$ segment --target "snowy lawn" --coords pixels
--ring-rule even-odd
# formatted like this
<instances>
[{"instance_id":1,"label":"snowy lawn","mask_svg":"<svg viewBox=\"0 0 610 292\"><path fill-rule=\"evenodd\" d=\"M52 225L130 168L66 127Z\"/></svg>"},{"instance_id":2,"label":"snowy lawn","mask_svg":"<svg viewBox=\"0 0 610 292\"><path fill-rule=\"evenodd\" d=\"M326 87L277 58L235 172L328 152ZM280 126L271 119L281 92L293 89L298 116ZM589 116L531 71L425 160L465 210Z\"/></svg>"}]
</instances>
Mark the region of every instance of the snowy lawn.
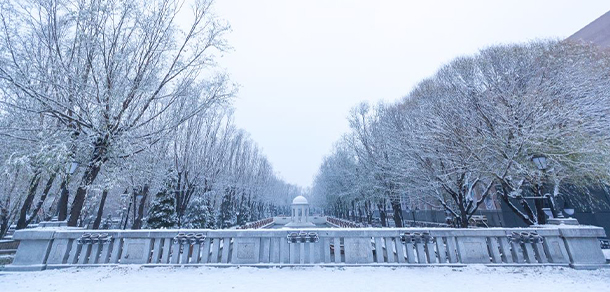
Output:
<instances>
[{"instance_id":1,"label":"snowy lawn","mask_svg":"<svg viewBox=\"0 0 610 292\"><path fill-rule=\"evenodd\" d=\"M98 268L78 268L22 273L0 273L0 291L61 291L66 292L79 291L133 291L137 292L160 291L291 291L417 291L491 291L495 292L508 291L512 292L519 291L610 291L610 268L591 271L580 271L567 268L536 267L524 268L495 268L480 266L471 266L464 268L411 268L405 267L397 268L381 267L319 268L210 268L206 267L194 268L145 268L134 266L130 267Z\"/></svg>"}]
</instances>

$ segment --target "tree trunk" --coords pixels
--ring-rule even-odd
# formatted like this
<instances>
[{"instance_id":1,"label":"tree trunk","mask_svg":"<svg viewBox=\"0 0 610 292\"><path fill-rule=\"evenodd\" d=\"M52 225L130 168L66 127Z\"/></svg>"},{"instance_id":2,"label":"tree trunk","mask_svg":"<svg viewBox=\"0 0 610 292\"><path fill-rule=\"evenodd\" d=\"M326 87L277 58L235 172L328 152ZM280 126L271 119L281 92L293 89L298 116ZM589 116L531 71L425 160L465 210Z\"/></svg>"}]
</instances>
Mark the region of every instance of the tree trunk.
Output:
<instances>
[{"instance_id":1,"label":"tree trunk","mask_svg":"<svg viewBox=\"0 0 610 292\"><path fill-rule=\"evenodd\" d=\"M15 210L9 210L10 204L10 199L12 195L19 177L19 168L15 173L15 175L13 179L10 187L6 194L7 195L4 204L0 203L0 239L2 239L6 234L10 226L9 222L11 221L11 214L14 214Z\"/></svg>"},{"instance_id":2,"label":"tree trunk","mask_svg":"<svg viewBox=\"0 0 610 292\"><path fill-rule=\"evenodd\" d=\"M385 206L382 204L377 204L378 206L379 211L380 215L380 219L382 227L387 227L387 222L385 210Z\"/></svg>"},{"instance_id":3,"label":"tree trunk","mask_svg":"<svg viewBox=\"0 0 610 292\"><path fill-rule=\"evenodd\" d=\"M466 209L464 201L465 195L464 193L460 192L458 201L459 217L458 227L461 228L468 228L468 213Z\"/></svg>"},{"instance_id":4,"label":"tree trunk","mask_svg":"<svg viewBox=\"0 0 610 292\"><path fill-rule=\"evenodd\" d=\"M41 177L41 171L37 170L31 180L27 196L22 206L16 228L17 230L22 229L27 227L27 215L30 209L32 203L35 197L37 188L39 184Z\"/></svg>"},{"instance_id":5,"label":"tree trunk","mask_svg":"<svg viewBox=\"0 0 610 292\"><path fill-rule=\"evenodd\" d=\"M49 178L49 179L46 184L42 194L32 213L32 214L26 223L26 226L31 223L41 208L51 189L55 179L57 175L57 171L56 170Z\"/></svg>"},{"instance_id":6,"label":"tree trunk","mask_svg":"<svg viewBox=\"0 0 610 292\"><path fill-rule=\"evenodd\" d=\"M401 201L393 200L392 199L391 203L393 211L394 217L395 226L398 227L403 227L402 210L400 202Z\"/></svg>"},{"instance_id":7,"label":"tree trunk","mask_svg":"<svg viewBox=\"0 0 610 292\"><path fill-rule=\"evenodd\" d=\"M245 223L243 218L244 218L243 206L245 198L245 194L243 192L238 204L237 205L237 213L238 211L236 218L236 225L239 226L243 225Z\"/></svg>"},{"instance_id":8,"label":"tree trunk","mask_svg":"<svg viewBox=\"0 0 610 292\"><path fill-rule=\"evenodd\" d=\"M78 220L81 214L84 203L87 193L88 186L90 186L97 176L101 167L97 164L93 164L88 167L83 175L81 182L78 188L73 201L68 222L68 226L77 226Z\"/></svg>"},{"instance_id":9,"label":"tree trunk","mask_svg":"<svg viewBox=\"0 0 610 292\"><path fill-rule=\"evenodd\" d=\"M367 220L367 222L369 226L372 226L373 214L371 204L371 202L367 200L366 202L365 200L365 209Z\"/></svg>"},{"instance_id":10,"label":"tree trunk","mask_svg":"<svg viewBox=\"0 0 610 292\"><path fill-rule=\"evenodd\" d=\"M60 193L61 191L60 197L58 203L58 219L59 221L63 221L67 219L68 207L69 192L67 184L68 184L68 180L67 178L62 181L60 188Z\"/></svg>"},{"instance_id":11,"label":"tree trunk","mask_svg":"<svg viewBox=\"0 0 610 292\"><path fill-rule=\"evenodd\" d=\"M103 215L103 211L105 204L106 199L108 194L108 190L106 189L104 189L102 193L102 194L96 217L93 224L92 229L99 229Z\"/></svg>"},{"instance_id":12,"label":"tree trunk","mask_svg":"<svg viewBox=\"0 0 610 292\"><path fill-rule=\"evenodd\" d=\"M461 212L459 215L459 227L462 228L468 228L468 214L465 213L467 212Z\"/></svg>"},{"instance_id":13,"label":"tree trunk","mask_svg":"<svg viewBox=\"0 0 610 292\"><path fill-rule=\"evenodd\" d=\"M4 208L5 207L0 207L0 239L4 238L5 235L8 230L9 226L9 222L8 213L9 215L8 209Z\"/></svg>"},{"instance_id":14,"label":"tree trunk","mask_svg":"<svg viewBox=\"0 0 610 292\"><path fill-rule=\"evenodd\" d=\"M98 138L94 144L94 148L92 158L86 168L74 198L68 222L68 226L76 227L83 208L89 186L91 185L98 175L102 165L106 159L107 146L109 137L107 136L103 138Z\"/></svg>"},{"instance_id":15,"label":"tree trunk","mask_svg":"<svg viewBox=\"0 0 610 292\"><path fill-rule=\"evenodd\" d=\"M141 229L142 227L142 221L144 214L144 209L147 197L149 191L149 187L148 185L144 185L142 192L142 197L139 203L137 214L137 216L132 227L132 229Z\"/></svg>"}]
</instances>

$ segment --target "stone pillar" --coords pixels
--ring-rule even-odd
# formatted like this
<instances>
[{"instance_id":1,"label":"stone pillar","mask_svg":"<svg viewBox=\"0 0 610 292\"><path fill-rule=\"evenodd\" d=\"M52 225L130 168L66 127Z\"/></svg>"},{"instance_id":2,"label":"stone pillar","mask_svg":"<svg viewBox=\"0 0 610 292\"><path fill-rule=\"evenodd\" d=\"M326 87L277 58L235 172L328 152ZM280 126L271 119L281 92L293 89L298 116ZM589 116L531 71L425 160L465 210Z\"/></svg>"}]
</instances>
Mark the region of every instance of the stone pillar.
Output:
<instances>
[{"instance_id":1,"label":"stone pillar","mask_svg":"<svg viewBox=\"0 0 610 292\"><path fill-rule=\"evenodd\" d=\"M595 269L600 267L606 265L606 261L597 238L606 237L604 229L600 227L590 226L559 225L558 228L563 239L569 256L572 267L576 269Z\"/></svg>"},{"instance_id":2,"label":"stone pillar","mask_svg":"<svg viewBox=\"0 0 610 292\"><path fill-rule=\"evenodd\" d=\"M18 249L12 264L6 267L6 271L27 271L44 270L46 267L46 262L50 251L51 245L55 232L54 230L47 230L40 228L33 229L25 229L16 231L12 239L20 241Z\"/></svg>"}]
</instances>

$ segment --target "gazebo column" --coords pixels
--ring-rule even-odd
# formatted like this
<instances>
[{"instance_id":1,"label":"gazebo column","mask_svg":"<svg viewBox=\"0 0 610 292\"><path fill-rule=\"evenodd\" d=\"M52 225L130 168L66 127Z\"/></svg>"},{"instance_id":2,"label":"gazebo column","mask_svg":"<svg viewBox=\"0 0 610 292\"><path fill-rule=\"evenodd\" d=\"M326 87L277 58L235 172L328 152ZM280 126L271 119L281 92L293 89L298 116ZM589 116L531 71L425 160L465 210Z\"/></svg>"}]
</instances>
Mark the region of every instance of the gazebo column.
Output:
<instances>
[{"instance_id":1,"label":"gazebo column","mask_svg":"<svg viewBox=\"0 0 610 292\"><path fill-rule=\"evenodd\" d=\"M302 222L302 211L300 206L296 209L298 210L297 214L298 216L297 215L297 220L298 222Z\"/></svg>"}]
</instances>

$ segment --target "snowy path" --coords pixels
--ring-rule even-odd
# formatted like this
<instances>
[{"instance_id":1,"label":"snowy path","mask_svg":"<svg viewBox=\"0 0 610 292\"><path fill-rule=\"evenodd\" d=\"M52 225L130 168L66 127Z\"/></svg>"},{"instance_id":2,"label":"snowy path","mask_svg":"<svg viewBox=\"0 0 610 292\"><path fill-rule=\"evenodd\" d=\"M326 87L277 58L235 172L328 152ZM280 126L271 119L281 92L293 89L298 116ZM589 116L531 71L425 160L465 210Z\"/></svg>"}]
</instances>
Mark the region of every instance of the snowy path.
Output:
<instances>
[{"instance_id":1,"label":"snowy path","mask_svg":"<svg viewBox=\"0 0 610 292\"><path fill-rule=\"evenodd\" d=\"M79 291L133 291L137 292L160 291L283 291L317 291L491 291L495 292L510 291L551 291L555 292L566 291L610 291L610 268L592 271L580 271L564 268L490 268L479 266L472 266L465 268L347 268L293 268L271 269L242 268L144 268L133 267L72 269L25 273L0 273L0 291L61 291L66 292Z\"/></svg>"}]
</instances>

